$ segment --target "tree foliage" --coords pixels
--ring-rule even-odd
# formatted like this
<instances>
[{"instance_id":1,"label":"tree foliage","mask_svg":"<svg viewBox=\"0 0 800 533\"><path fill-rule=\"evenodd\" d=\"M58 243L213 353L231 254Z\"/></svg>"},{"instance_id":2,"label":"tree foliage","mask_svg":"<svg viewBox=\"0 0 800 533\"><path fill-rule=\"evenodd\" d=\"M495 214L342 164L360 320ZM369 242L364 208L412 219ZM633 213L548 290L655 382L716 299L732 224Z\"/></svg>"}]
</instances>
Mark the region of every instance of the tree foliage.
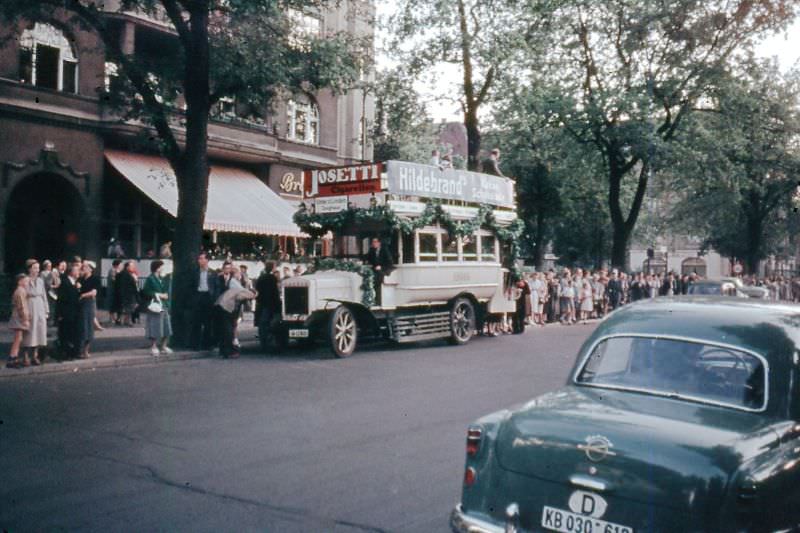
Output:
<instances>
[{"instance_id":1,"label":"tree foliage","mask_svg":"<svg viewBox=\"0 0 800 533\"><path fill-rule=\"evenodd\" d=\"M792 1L665 0L657 2L646 0L566 0L554 11L546 55L532 55L526 68L515 71L533 84L551 86L548 105L554 126L565 128L577 141L593 150L602 162L607 188L606 199L613 232L612 263L624 267L630 237L636 225L651 175L665 168L664 151L682 129L698 103L713 90L735 54L746 48L753 39L768 30L782 27L795 16L798 6ZM632 187L633 195L626 200L625 189Z\"/></svg>"},{"instance_id":2,"label":"tree foliage","mask_svg":"<svg viewBox=\"0 0 800 533\"><path fill-rule=\"evenodd\" d=\"M707 247L712 247L724 255L743 259L750 272L757 272L758 263L768 255L781 252L794 221L791 205L791 196L796 187L800 166L800 75L796 71L784 77L774 63L748 58L719 83L707 103L706 112L694 116L683 142L691 146L675 164L680 172L672 184L681 197L675 208L674 219L684 223L687 230L704 238Z\"/></svg>"},{"instance_id":3,"label":"tree foliage","mask_svg":"<svg viewBox=\"0 0 800 533\"><path fill-rule=\"evenodd\" d=\"M442 63L456 65L461 76L456 97L462 108L468 139L468 168L475 170L479 163L481 137L479 112L490 100L498 77L502 69L509 67L510 59L530 42L544 19L535 3L525 4L510 0L457 0L453 2L440 0L400 0L390 23L394 33L390 47L413 75L429 72Z\"/></svg>"},{"instance_id":4,"label":"tree foliage","mask_svg":"<svg viewBox=\"0 0 800 533\"><path fill-rule=\"evenodd\" d=\"M399 160L427 162L432 148L436 143L433 125L425 107L413 86L413 80L402 67L377 73L374 90L375 104L375 119L372 129L372 137L374 145L374 159L378 161Z\"/></svg>"}]
</instances>

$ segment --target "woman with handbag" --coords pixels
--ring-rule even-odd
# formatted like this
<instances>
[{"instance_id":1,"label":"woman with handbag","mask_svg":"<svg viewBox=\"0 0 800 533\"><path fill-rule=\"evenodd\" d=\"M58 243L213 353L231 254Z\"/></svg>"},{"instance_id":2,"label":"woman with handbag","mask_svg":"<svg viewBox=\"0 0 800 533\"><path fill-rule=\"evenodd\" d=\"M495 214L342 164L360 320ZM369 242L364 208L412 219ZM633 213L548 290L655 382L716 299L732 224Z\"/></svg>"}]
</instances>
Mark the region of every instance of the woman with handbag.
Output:
<instances>
[{"instance_id":1,"label":"woman with handbag","mask_svg":"<svg viewBox=\"0 0 800 533\"><path fill-rule=\"evenodd\" d=\"M167 344L172 332L171 324L168 307L169 293L167 282L161 277L161 271L164 261L156 260L150 264L151 275L146 279L142 292L147 303L146 310L145 332L147 337L151 342L150 353L154 356L173 353Z\"/></svg>"}]
</instances>

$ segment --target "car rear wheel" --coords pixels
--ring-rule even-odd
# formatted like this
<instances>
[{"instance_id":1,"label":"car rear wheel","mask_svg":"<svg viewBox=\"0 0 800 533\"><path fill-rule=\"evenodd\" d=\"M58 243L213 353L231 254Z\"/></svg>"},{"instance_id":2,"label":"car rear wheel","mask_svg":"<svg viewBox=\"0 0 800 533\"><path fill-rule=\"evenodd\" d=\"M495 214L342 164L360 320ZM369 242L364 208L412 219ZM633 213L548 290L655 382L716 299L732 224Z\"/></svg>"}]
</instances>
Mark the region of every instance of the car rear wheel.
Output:
<instances>
[{"instance_id":1,"label":"car rear wheel","mask_svg":"<svg viewBox=\"0 0 800 533\"><path fill-rule=\"evenodd\" d=\"M347 307L341 304L331 315L329 327L329 335L331 348L335 356L340 358L349 357L354 351L356 347L358 334L356 318L352 311Z\"/></svg>"},{"instance_id":2,"label":"car rear wheel","mask_svg":"<svg viewBox=\"0 0 800 533\"><path fill-rule=\"evenodd\" d=\"M451 335L449 340L453 344L459 345L467 343L474 334L476 319L474 308L470 300L463 298L458 298L452 305L450 313L450 325Z\"/></svg>"}]
</instances>

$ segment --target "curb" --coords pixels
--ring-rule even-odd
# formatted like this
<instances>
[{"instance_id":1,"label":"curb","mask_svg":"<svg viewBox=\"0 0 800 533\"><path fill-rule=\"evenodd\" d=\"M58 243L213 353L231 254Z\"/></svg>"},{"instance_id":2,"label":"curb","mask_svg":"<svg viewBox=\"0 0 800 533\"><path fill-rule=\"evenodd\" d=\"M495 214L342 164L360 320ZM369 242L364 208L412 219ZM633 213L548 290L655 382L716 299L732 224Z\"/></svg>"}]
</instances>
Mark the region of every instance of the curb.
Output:
<instances>
[{"instance_id":1,"label":"curb","mask_svg":"<svg viewBox=\"0 0 800 533\"><path fill-rule=\"evenodd\" d=\"M0 368L0 380L39 375L62 373L73 373L89 371L105 368L113 368L161 364L180 361L215 357L208 352L182 351L156 357L149 355L136 355L132 356L118 355L103 355L84 360L62 361L49 360L40 366L33 366L17 369Z\"/></svg>"}]
</instances>

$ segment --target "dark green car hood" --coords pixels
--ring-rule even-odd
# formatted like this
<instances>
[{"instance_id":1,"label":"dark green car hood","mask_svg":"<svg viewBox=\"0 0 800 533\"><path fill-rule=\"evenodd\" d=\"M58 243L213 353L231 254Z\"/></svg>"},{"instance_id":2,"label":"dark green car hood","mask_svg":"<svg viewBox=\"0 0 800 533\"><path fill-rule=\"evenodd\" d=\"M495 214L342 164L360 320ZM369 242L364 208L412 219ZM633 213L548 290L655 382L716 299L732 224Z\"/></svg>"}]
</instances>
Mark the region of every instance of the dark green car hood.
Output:
<instances>
[{"instance_id":1,"label":"dark green car hood","mask_svg":"<svg viewBox=\"0 0 800 533\"><path fill-rule=\"evenodd\" d=\"M570 484L570 477L580 476L604 482L611 496L655 505L685 509L699 498L722 494L740 466L763 450L778 444L779 438L764 415L642 394L575 386L569 386L558 391L539 397L516 411L502 423L496 443L497 460L500 467L509 471L561 484ZM598 461L591 461L582 447L591 437L603 436L611 443L610 454Z\"/></svg>"}]
</instances>

